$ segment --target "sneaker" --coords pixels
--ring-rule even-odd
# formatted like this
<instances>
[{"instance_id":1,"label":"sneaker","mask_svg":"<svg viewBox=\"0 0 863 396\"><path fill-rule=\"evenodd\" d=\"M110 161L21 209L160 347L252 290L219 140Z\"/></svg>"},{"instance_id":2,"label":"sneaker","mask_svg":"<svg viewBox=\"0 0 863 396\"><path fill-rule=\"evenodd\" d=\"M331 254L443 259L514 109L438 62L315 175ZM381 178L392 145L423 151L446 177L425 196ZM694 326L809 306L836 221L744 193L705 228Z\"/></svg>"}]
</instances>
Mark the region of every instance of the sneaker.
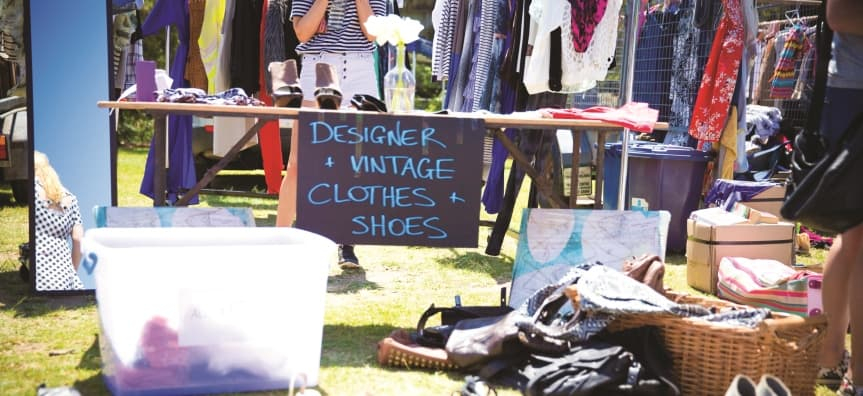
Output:
<instances>
[{"instance_id":1,"label":"sneaker","mask_svg":"<svg viewBox=\"0 0 863 396\"><path fill-rule=\"evenodd\" d=\"M851 380L844 376L839 387L836 394L839 396L863 396L863 388L859 388L855 386Z\"/></svg>"},{"instance_id":2,"label":"sneaker","mask_svg":"<svg viewBox=\"0 0 863 396\"><path fill-rule=\"evenodd\" d=\"M837 366L828 368L823 367L819 369L816 379L816 385L821 385L827 387L832 390L835 390L839 388L843 381L844 376L850 365L850 355L847 350L845 350L839 363Z\"/></svg>"},{"instance_id":3,"label":"sneaker","mask_svg":"<svg viewBox=\"0 0 863 396\"><path fill-rule=\"evenodd\" d=\"M354 252L354 245L339 245L339 264L342 269L356 269L360 268L359 260L358 259Z\"/></svg>"}]
</instances>

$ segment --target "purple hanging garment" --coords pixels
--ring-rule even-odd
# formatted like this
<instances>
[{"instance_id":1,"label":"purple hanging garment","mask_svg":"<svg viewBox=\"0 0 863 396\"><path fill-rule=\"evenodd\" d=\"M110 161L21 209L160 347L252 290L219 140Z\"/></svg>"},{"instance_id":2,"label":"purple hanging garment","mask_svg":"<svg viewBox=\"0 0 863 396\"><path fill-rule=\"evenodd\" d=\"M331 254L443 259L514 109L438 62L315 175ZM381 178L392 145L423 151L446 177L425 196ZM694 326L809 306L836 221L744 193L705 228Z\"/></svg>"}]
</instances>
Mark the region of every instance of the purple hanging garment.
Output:
<instances>
[{"instance_id":1,"label":"purple hanging garment","mask_svg":"<svg viewBox=\"0 0 863 396\"><path fill-rule=\"evenodd\" d=\"M169 167L167 175L167 189L166 202L173 204L178 198L181 191L191 189L197 183L191 146L192 136L192 116L185 115L181 116L169 115L168 120L168 134L167 139L169 150ZM172 26L179 40L176 50L172 59L169 75L173 80L172 88L187 88L188 85L184 78L186 58L188 53L189 36L189 13L188 0L158 0L142 25L142 35L146 36L161 32L163 27ZM144 175L140 188L141 193L152 198L159 192L153 191L154 154L152 144L147 157ZM198 204L198 197L196 196L189 200L189 204Z\"/></svg>"}]
</instances>

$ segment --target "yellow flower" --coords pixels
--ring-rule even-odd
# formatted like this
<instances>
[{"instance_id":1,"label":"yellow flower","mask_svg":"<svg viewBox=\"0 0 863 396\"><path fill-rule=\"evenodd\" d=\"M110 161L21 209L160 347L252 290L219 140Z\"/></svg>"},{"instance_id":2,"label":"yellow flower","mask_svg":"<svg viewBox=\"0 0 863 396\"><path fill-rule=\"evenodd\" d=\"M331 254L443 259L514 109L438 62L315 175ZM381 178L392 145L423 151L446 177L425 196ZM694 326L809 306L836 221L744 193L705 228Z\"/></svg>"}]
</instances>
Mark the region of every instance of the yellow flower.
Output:
<instances>
[{"instance_id":1,"label":"yellow flower","mask_svg":"<svg viewBox=\"0 0 863 396\"><path fill-rule=\"evenodd\" d=\"M405 44L410 43L418 39L423 26L419 21L406 17L402 18L395 14L391 14L386 16L372 16L368 18L364 25L368 33L376 37L376 41L380 46L388 42L393 45Z\"/></svg>"}]
</instances>

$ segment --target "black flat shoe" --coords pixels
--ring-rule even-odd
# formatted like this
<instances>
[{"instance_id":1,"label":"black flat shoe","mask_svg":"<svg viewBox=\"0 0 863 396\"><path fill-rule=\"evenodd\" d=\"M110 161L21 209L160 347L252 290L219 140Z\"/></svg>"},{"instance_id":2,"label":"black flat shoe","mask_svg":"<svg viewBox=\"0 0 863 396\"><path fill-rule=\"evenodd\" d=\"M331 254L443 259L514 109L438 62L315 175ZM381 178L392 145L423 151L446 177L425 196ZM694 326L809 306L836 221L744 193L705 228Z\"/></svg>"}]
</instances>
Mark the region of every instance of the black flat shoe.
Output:
<instances>
[{"instance_id":1,"label":"black flat shoe","mask_svg":"<svg viewBox=\"0 0 863 396\"><path fill-rule=\"evenodd\" d=\"M292 59L288 59L283 62L272 62L267 66L271 76L271 82L272 96L275 107L289 107L298 108L302 106L303 94L299 80L296 61Z\"/></svg>"},{"instance_id":2,"label":"black flat shoe","mask_svg":"<svg viewBox=\"0 0 863 396\"><path fill-rule=\"evenodd\" d=\"M387 111L385 103L376 97L372 95L366 94L355 94L351 100L352 105L358 109L358 110L371 111L386 113Z\"/></svg>"},{"instance_id":3,"label":"black flat shoe","mask_svg":"<svg viewBox=\"0 0 863 396\"><path fill-rule=\"evenodd\" d=\"M342 94L340 90L339 84L335 70L330 64L324 63L316 63L316 85L315 96L319 108L324 109L329 109L334 110L340 107L342 99Z\"/></svg>"}]
</instances>

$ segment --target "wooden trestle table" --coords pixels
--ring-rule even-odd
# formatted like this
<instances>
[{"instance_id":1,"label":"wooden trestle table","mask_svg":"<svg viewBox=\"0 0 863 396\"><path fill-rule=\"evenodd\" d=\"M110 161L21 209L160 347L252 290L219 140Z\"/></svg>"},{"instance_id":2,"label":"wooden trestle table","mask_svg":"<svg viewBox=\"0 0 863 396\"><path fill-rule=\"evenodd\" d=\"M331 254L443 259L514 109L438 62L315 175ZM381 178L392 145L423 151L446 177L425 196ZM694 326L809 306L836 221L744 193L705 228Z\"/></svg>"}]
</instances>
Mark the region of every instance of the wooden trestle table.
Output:
<instances>
[{"instance_id":1,"label":"wooden trestle table","mask_svg":"<svg viewBox=\"0 0 863 396\"><path fill-rule=\"evenodd\" d=\"M442 114L415 112L409 114L427 117L451 117L483 119L487 130L502 143L514 160L534 182L540 194L544 195L552 206L560 208L573 208L577 206L578 171L571 172L569 201L554 193L550 174L535 168L527 157L504 132L504 128L527 129L566 129L571 131L575 149L581 141L581 133L586 130L597 131L596 178L594 208L602 208L603 163L607 133L622 131L621 126L603 121L543 118L536 111L510 114L474 113L458 113ZM297 119L300 109L262 106L247 106L154 102L134 102L100 101L96 104L101 108L144 111L154 118L154 163L157 169L166 169L167 122L167 115L190 115L207 118L218 116L257 118L257 122L247 131L219 161L208 170L195 186L182 194L174 206L186 206L190 198L211 182L218 172L227 165L266 122L281 119ZM164 206L167 180L166 171L154 172L153 182L155 195L154 206ZM580 164L580 150L572 149L572 164ZM667 123L656 123L655 130L667 129ZM337 111L329 110L302 109L302 111ZM398 118L400 114L388 114Z\"/></svg>"}]
</instances>

